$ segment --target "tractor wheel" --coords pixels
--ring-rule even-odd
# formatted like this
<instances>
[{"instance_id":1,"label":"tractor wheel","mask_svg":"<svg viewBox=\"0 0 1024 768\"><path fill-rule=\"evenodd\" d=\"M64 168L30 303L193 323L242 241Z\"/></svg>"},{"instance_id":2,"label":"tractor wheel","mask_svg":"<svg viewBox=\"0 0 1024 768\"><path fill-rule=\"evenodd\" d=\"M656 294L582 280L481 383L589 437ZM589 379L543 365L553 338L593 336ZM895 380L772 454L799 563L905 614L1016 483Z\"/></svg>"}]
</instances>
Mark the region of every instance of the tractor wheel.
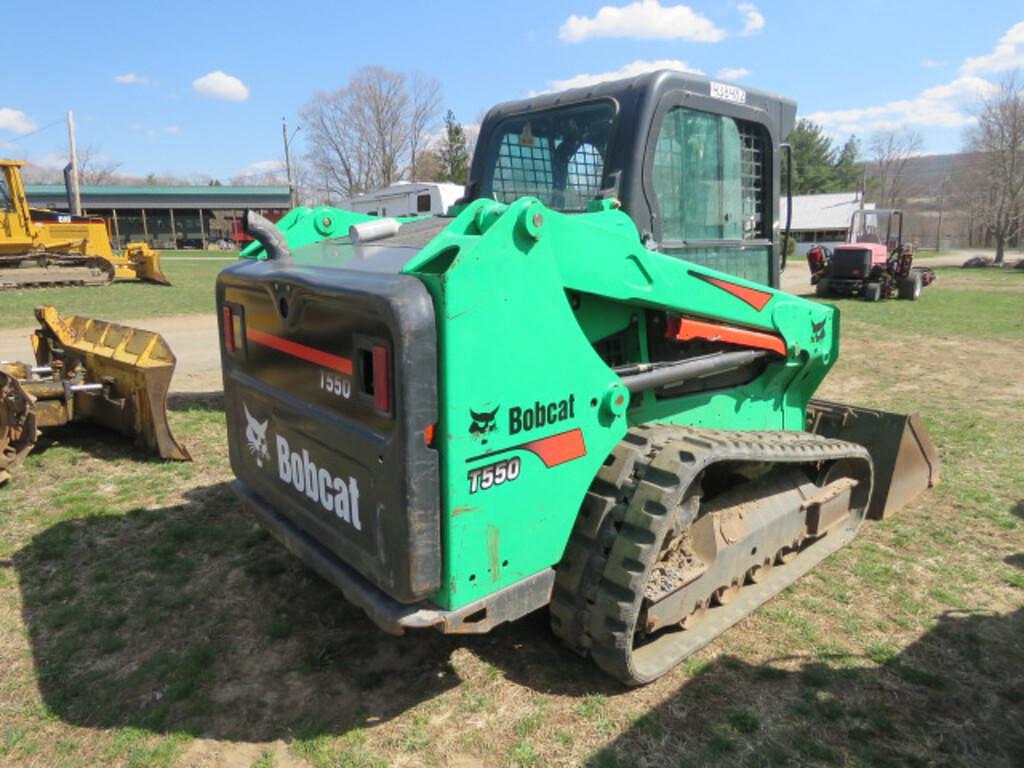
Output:
<instances>
[{"instance_id":1,"label":"tractor wheel","mask_svg":"<svg viewBox=\"0 0 1024 768\"><path fill-rule=\"evenodd\" d=\"M919 299L921 295L923 287L922 275L918 272L912 272L909 276L900 282L898 293L900 299L915 301Z\"/></svg>"},{"instance_id":2,"label":"tractor wheel","mask_svg":"<svg viewBox=\"0 0 1024 768\"><path fill-rule=\"evenodd\" d=\"M820 278L816 285L815 290L816 296L821 297L827 297L831 295L830 284L829 280L826 278Z\"/></svg>"},{"instance_id":3,"label":"tractor wheel","mask_svg":"<svg viewBox=\"0 0 1024 768\"><path fill-rule=\"evenodd\" d=\"M880 300L882 295L881 284L876 282L871 282L866 284L863 293L864 300L870 302L876 302Z\"/></svg>"}]
</instances>

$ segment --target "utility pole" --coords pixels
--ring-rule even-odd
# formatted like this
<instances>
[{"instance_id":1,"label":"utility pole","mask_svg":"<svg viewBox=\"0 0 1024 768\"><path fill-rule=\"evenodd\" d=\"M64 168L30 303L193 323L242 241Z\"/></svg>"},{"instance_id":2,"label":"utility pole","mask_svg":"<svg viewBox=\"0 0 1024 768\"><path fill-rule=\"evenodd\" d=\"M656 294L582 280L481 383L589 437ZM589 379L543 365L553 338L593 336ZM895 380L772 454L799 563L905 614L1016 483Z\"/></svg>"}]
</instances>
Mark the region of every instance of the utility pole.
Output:
<instances>
[{"instance_id":1,"label":"utility pole","mask_svg":"<svg viewBox=\"0 0 1024 768\"><path fill-rule=\"evenodd\" d=\"M943 179L939 189L939 195L938 204L939 202L938 218L936 234L936 243L935 252L941 252L941 241L942 225L944 209L944 197L946 185L949 180L948 177Z\"/></svg>"},{"instance_id":2,"label":"utility pole","mask_svg":"<svg viewBox=\"0 0 1024 768\"><path fill-rule=\"evenodd\" d=\"M287 180L289 189L290 203L291 207L295 208L298 204L295 186L293 182L288 132L285 118L282 116L282 135L283 137ZM299 126L292 135L292 137L302 128Z\"/></svg>"},{"instance_id":3,"label":"utility pole","mask_svg":"<svg viewBox=\"0 0 1024 768\"><path fill-rule=\"evenodd\" d=\"M72 111L67 111L67 123L69 142L70 159L71 195L70 204L72 215L81 215L81 203L77 153L74 121Z\"/></svg>"}]
</instances>

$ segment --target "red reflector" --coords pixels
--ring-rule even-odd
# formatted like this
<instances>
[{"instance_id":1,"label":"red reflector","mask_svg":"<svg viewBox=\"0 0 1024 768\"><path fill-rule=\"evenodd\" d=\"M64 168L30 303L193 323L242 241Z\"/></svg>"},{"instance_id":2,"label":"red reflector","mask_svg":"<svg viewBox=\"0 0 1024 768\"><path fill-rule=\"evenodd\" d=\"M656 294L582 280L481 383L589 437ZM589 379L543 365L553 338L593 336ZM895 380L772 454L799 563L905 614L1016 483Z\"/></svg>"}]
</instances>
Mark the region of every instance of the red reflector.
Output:
<instances>
[{"instance_id":1,"label":"red reflector","mask_svg":"<svg viewBox=\"0 0 1024 768\"><path fill-rule=\"evenodd\" d=\"M222 311L223 313L224 339L225 349L232 354L236 351L236 345L234 331L233 313L231 306L224 306Z\"/></svg>"},{"instance_id":2,"label":"red reflector","mask_svg":"<svg viewBox=\"0 0 1024 768\"><path fill-rule=\"evenodd\" d=\"M436 424L431 424L426 427L424 435L425 443L428 447L433 447L434 441L435 436Z\"/></svg>"},{"instance_id":3,"label":"red reflector","mask_svg":"<svg viewBox=\"0 0 1024 768\"><path fill-rule=\"evenodd\" d=\"M374 405L377 410L387 412L391 411L390 382L389 372L388 349L383 345L374 345L372 349L372 372Z\"/></svg>"}]
</instances>

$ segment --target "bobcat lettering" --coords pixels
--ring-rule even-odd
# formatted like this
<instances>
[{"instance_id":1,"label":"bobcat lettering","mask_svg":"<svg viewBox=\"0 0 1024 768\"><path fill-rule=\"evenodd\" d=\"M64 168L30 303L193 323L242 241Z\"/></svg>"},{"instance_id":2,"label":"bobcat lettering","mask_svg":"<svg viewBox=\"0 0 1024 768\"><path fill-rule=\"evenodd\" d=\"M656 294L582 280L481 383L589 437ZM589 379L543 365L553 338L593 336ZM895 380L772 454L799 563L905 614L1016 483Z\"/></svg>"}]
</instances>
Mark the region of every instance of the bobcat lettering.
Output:
<instances>
[{"instance_id":1,"label":"bobcat lettering","mask_svg":"<svg viewBox=\"0 0 1024 768\"><path fill-rule=\"evenodd\" d=\"M575 417L575 396L571 395L566 399L548 403L536 402L532 407L524 408L514 406L509 409L509 434L513 435L523 431L527 431L561 422Z\"/></svg>"},{"instance_id":2,"label":"bobcat lettering","mask_svg":"<svg viewBox=\"0 0 1024 768\"><path fill-rule=\"evenodd\" d=\"M285 438L278 434L276 441L279 480L290 485L299 493L303 493L312 501L319 502L321 506L358 530L362 529L359 507L359 491L356 479L350 476L347 480L332 475L327 469L317 466L310 458L308 450L293 451Z\"/></svg>"}]
</instances>

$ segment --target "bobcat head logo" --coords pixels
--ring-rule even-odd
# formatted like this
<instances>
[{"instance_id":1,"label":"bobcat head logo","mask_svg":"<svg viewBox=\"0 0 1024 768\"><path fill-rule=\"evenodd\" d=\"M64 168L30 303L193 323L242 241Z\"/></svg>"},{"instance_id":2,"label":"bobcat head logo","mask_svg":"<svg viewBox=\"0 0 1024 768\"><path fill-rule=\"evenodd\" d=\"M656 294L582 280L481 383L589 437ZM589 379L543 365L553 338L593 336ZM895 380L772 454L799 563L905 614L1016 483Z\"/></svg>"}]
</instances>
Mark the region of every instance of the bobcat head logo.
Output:
<instances>
[{"instance_id":1,"label":"bobcat head logo","mask_svg":"<svg viewBox=\"0 0 1024 768\"><path fill-rule=\"evenodd\" d=\"M263 461L269 458L267 438L267 430L270 419L260 421L253 417L243 402L244 410L247 422L245 434L249 452L253 454L259 467L263 467Z\"/></svg>"},{"instance_id":2,"label":"bobcat head logo","mask_svg":"<svg viewBox=\"0 0 1024 768\"><path fill-rule=\"evenodd\" d=\"M479 439L483 444L487 444L487 435L496 429L495 418L500 405L489 412L477 412L470 409L470 414L472 421L469 430L470 434Z\"/></svg>"},{"instance_id":3,"label":"bobcat head logo","mask_svg":"<svg viewBox=\"0 0 1024 768\"><path fill-rule=\"evenodd\" d=\"M825 327L826 321L824 319L818 323L811 322L812 334L812 341L819 342L825 338Z\"/></svg>"}]
</instances>

